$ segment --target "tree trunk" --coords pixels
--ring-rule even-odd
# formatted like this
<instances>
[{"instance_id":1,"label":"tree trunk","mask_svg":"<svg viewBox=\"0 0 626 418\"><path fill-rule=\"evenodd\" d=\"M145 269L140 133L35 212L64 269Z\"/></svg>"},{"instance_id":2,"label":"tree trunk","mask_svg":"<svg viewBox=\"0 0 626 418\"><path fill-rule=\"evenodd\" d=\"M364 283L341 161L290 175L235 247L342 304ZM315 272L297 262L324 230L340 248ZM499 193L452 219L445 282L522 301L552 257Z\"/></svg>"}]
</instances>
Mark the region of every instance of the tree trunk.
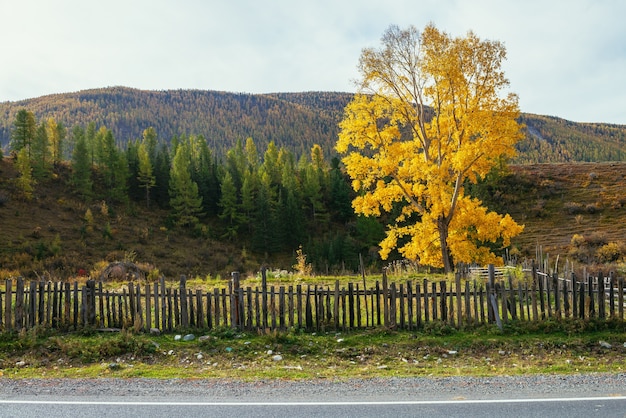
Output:
<instances>
[{"instance_id":1,"label":"tree trunk","mask_svg":"<svg viewBox=\"0 0 626 418\"><path fill-rule=\"evenodd\" d=\"M446 218L440 217L438 221L438 226L442 259L444 267L445 273L450 273L454 271L449 250L447 243L448 231L448 222Z\"/></svg>"}]
</instances>

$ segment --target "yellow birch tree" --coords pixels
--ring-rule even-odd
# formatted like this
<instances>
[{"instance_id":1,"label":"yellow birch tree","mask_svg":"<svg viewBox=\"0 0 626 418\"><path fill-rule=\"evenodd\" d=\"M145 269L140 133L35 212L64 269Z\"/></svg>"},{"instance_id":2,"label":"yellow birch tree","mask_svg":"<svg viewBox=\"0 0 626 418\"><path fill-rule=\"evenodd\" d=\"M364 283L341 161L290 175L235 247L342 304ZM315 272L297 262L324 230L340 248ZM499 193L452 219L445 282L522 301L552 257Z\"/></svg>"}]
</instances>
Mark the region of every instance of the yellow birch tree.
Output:
<instances>
[{"instance_id":1,"label":"yellow birch tree","mask_svg":"<svg viewBox=\"0 0 626 418\"><path fill-rule=\"evenodd\" d=\"M346 107L336 148L344 156L343 161L358 197L352 202L355 212L370 216L379 216L384 212L394 213L395 218L388 227L386 237L380 244L380 255L385 260L394 248L406 258L451 272L457 262L498 263L502 261L485 245L491 242L507 248L511 239L523 230L508 214L503 216L487 209L480 201L465 194L463 186L466 181L475 183L487 174L494 165L514 155L516 142L521 139L520 127L516 120L519 115L517 95L502 93L509 84L500 65L507 54L501 42L480 39L471 31L464 37L452 37L430 24L420 33L412 26L404 30L392 25L383 35L381 49L367 48L362 51L358 67L361 75L358 93Z\"/></svg>"}]
</instances>

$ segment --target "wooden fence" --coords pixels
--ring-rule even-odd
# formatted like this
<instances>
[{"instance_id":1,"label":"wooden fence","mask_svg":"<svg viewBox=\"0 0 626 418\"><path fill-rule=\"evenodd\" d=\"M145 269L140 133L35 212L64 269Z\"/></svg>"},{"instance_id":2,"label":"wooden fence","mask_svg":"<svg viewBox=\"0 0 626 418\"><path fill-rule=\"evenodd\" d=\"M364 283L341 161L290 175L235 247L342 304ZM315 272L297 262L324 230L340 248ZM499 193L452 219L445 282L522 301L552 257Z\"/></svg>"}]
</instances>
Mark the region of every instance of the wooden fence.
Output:
<instances>
[{"instance_id":1,"label":"wooden fence","mask_svg":"<svg viewBox=\"0 0 626 418\"><path fill-rule=\"evenodd\" d=\"M208 330L223 327L231 327L244 330L283 330L296 328L311 331L334 331L378 327L417 330L432 322L445 323L455 327L485 323L496 323L500 326L509 321L539 321L551 318L624 318L624 280L611 277L589 277L578 281L573 274L568 278L560 278L539 272L533 267L525 280L517 280L510 274L497 279L494 268L489 269L486 280L457 273L454 282L421 280L390 283L383 271L382 279L369 288L357 283L325 285L268 286L264 270L261 287L241 287L238 273L233 273L227 287L216 288L212 290L188 289L185 278L181 277L178 287L168 287L163 279L151 284L130 283L119 291L103 290L103 282L89 281L85 284L35 281L27 283L22 279L6 280L0 295L0 331L27 329L40 326L64 330L74 330L86 327L109 329L133 328L146 331L156 328L164 332L192 329Z\"/></svg>"}]
</instances>

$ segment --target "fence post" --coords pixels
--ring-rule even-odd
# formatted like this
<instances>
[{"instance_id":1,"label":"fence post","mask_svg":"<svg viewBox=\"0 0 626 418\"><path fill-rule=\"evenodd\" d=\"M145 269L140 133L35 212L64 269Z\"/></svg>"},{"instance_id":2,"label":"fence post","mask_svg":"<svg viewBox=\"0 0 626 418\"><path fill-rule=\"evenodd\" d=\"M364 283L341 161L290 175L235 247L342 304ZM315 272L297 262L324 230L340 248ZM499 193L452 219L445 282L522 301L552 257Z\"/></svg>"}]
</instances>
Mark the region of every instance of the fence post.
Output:
<instances>
[{"instance_id":1,"label":"fence post","mask_svg":"<svg viewBox=\"0 0 626 418\"><path fill-rule=\"evenodd\" d=\"M180 325L184 328L188 328L189 324L188 306L186 286L186 276L181 274L180 281L179 291L180 301L180 312L181 320Z\"/></svg>"},{"instance_id":2,"label":"fence post","mask_svg":"<svg viewBox=\"0 0 626 418\"><path fill-rule=\"evenodd\" d=\"M12 304L12 280L8 278L5 282L5 330L12 330L12 314L11 310Z\"/></svg>"},{"instance_id":3,"label":"fence post","mask_svg":"<svg viewBox=\"0 0 626 418\"><path fill-rule=\"evenodd\" d=\"M495 267L493 264L489 264L488 267L487 298L489 300L487 301L488 311L488 322L492 324L495 320L495 311L497 311L497 303L494 305L491 300L494 294L495 290Z\"/></svg>"},{"instance_id":4,"label":"fence post","mask_svg":"<svg viewBox=\"0 0 626 418\"><path fill-rule=\"evenodd\" d=\"M561 311L561 307L559 283L558 273L557 272L555 268L555 272L553 274L553 286L554 290L555 310L555 314L557 318L557 319L561 319L562 314Z\"/></svg>"},{"instance_id":5,"label":"fence post","mask_svg":"<svg viewBox=\"0 0 626 418\"><path fill-rule=\"evenodd\" d=\"M531 300L533 316L533 321L537 321L539 317L537 303L537 286L538 282L537 271L537 266L534 261L532 264L532 275L531 296Z\"/></svg>"},{"instance_id":6,"label":"fence post","mask_svg":"<svg viewBox=\"0 0 626 418\"><path fill-rule=\"evenodd\" d=\"M382 274L382 285L383 299L382 297L383 303L383 321L385 327L389 327L390 323L389 304L388 280L387 277L387 269L383 267Z\"/></svg>"},{"instance_id":7,"label":"fence post","mask_svg":"<svg viewBox=\"0 0 626 418\"><path fill-rule=\"evenodd\" d=\"M593 279L591 275L588 275L587 282L588 280L588 288L589 308L589 312L588 317L590 318L594 318L595 316L595 300L593 286Z\"/></svg>"},{"instance_id":8,"label":"fence post","mask_svg":"<svg viewBox=\"0 0 626 418\"><path fill-rule=\"evenodd\" d=\"M462 302L461 277L461 273L457 272L455 275L456 298L457 300L457 328L461 328L462 318Z\"/></svg>"},{"instance_id":9,"label":"fence post","mask_svg":"<svg viewBox=\"0 0 626 418\"><path fill-rule=\"evenodd\" d=\"M262 282L261 286L262 306L262 324L264 329L268 329L268 306L267 301L268 303L267 296L267 277L266 268L262 266L261 270Z\"/></svg>"},{"instance_id":10,"label":"fence post","mask_svg":"<svg viewBox=\"0 0 626 418\"><path fill-rule=\"evenodd\" d=\"M610 317L613 318L615 317L615 295L614 291L615 283L615 278L612 271L609 274L610 281L609 288L609 295L610 313Z\"/></svg>"},{"instance_id":11,"label":"fence post","mask_svg":"<svg viewBox=\"0 0 626 418\"><path fill-rule=\"evenodd\" d=\"M620 320L624 320L624 279L619 277L618 282L618 306L619 318Z\"/></svg>"},{"instance_id":12,"label":"fence post","mask_svg":"<svg viewBox=\"0 0 626 418\"><path fill-rule=\"evenodd\" d=\"M576 277L574 272L571 272L572 294L572 314L573 318L577 318L578 316L578 293Z\"/></svg>"},{"instance_id":13,"label":"fence post","mask_svg":"<svg viewBox=\"0 0 626 418\"><path fill-rule=\"evenodd\" d=\"M335 280L334 297L333 313L334 321L334 326L335 330L339 330L339 329L340 324L339 319L340 293L339 280Z\"/></svg>"},{"instance_id":14,"label":"fence post","mask_svg":"<svg viewBox=\"0 0 626 418\"><path fill-rule=\"evenodd\" d=\"M597 280L598 286L598 315L600 319L605 319L605 288L604 277L602 273L603 272L599 272Z\"/></svg>"},{"instance_id":15,"label":"fence post","mask_svg":"<svg viewBox=\"0 0 626 418\"><path fill-rule=\"evenodd\" d=\"M18 277L16 283L16 287L15 318L15 328L20 331L23 327L23 320L24 298L24 283L22 277Z\"/></svg>"},{"instance_id":16,"label":"fence post","mask_svg":"<svg viewBox=\"0 0 626 418\"><path fill-rule=\"evenodd\" d=\"M498 305L495 294L491 291L489 295L490 302L497 326L502 332L503 328L502 323L498 310Z\"/></svg>"},{"instance_id":17,"label":"fence post","mask_svg":"<svg viewBox=\"0 0 626 418\"><path fill-rule=\"evenodd\" d=\"M30 284L29 294L28 317L28 327L33 328L36 323L37 301L37 297L36 288L37 284L35 281L31 281Z\"/></svg>"},{"instance_id":18,"label":"fence post","mask_svg":"<svg viewBox=\"0 0 626 418\"><path fill-rule=\"evenodd\" d=\"M0 329L2 329L4 324L3 321L4 310L3 309L3 302L2 293L0 290Z\"/></svg>"},{"instance_id":19,"label":"fence post","mask_svg":"<svg viewBox=\"0 0 626 418\"><path fill-rule=\"evenodd\" d=\"M231 327L237 329L241 327L240 309L239 291L240 287L240 277L239 272L235 271L231 273L231 290L230 295L231 317Z\"/></svg>"},{"instance_id":20,"label":"fence post","mask_svg":"<svg viewBox=\"0 0 626 418\"><path fill-rule=\"evenodd\" d=\"M95 325L96 319L96 312L95 305L96 307L95 298L95 281L90 279L87 283L87 317L86 317L88 324L92 326Z\"/></svg>"}]
</instances>

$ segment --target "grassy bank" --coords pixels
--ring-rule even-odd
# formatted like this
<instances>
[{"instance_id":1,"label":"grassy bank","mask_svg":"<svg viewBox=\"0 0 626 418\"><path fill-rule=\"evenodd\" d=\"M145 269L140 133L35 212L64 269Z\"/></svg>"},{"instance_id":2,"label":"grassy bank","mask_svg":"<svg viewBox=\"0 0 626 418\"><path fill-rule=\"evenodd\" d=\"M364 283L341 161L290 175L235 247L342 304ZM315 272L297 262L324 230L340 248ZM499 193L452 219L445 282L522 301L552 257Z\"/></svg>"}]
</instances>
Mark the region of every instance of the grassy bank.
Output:
<instances>
[{"instance_id":1,"label":"grassy bank","mask_svg":"<svg viewBox=\"0 0 626 418\"><path fill-rule=\"evenodd\" d=\"M4 378L63 377L120 377L185 378L292 379L328 378L335 379L398 376L442 376L465 375L481 376L550 373L620 372L626 371L626 325L622 322L601 322L569 320L537 323L510 324L501 332L497 327L487 326L466 330L456 330L445 325L433 324L420 332L398 332L391 330L366 330L348 333L303 333L296 331L281 333L251 334L229 329L220 329L207 334L197 333L192 341L177 340L175 335L158 335L134 334L126 331L101 333L93 330L69 334L59 334L40 329L19 333L0 333L0 375Z\"/></svg>"}]
</instances>

